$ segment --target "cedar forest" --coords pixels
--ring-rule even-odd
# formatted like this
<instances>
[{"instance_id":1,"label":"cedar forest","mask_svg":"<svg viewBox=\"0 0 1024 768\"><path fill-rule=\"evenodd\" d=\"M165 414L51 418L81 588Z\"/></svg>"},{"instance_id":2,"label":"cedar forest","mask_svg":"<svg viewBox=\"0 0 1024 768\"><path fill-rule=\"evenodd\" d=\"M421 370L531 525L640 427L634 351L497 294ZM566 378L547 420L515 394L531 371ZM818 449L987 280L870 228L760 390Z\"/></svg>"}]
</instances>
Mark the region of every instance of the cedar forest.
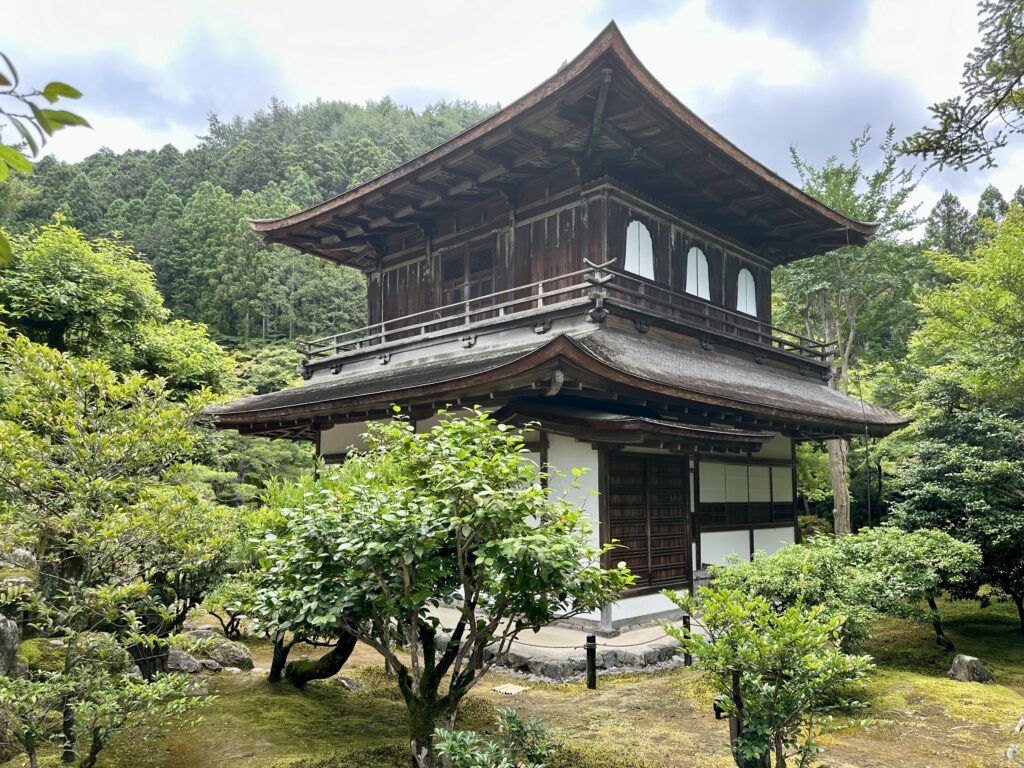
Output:
<instances>
[{"instance_id":1,"label":"cedar forest","mask_svg":"<svg viewBox=\"0 0 1024 768\"><path fill-rule=\"evenodd\" d=\"M360 105L330 100L292 107L274 98L266 109L226 121L212 113L194 148L97 152L74 164L39 152L51 133L86 123L61 107L83 95L64 82L29 89L5 55L0 94L22 106L0 112L15 129L0 145L0 760L62 760L82 767L134 764L126 734L162 739L165 721L191 728L206 698L185 675L165 674L171 655L249 644L268 653L270 684L288 683L314 703L305 685L335 675L352 655L375 649L398 688L368 707L405 704L410 731L379 765L413 764L424 767L644 765L583 755L534 720L500 709L474 733L452 729L477 682L521 631L612 602L633 579L623 565L611 568L577 507L551 497L522 463L523 438L479 411L447 416L438 429L421 435L397 419L369 427L367 449L318 474L311 445L211 430L201 414L211 403L298 385L296 341L366 325L366 282L361 272L260 240L248 221L296 212L377 177L480 121L499 107L471 102L439 102L416 111L387 98ZM706 676L679 686L711 690L733 725L730 758L739 768L808 765L825 749L834 718L861 729L852 692L888 660L879 643L896 621L928 626L943 654L964 638L942 623L952 604L1005 605L1014 630L1024 631L1024 180L1016 190L985 189L973 211L947 191L930 212L912 204L924 160L963 168L993 159L1007 139L985 135L983 122L1001 115L1010 135L1020 132L1021 47L1006 47L999 32L1024 16L1020 2L981 3L982 44L965 67L966 108L955 99L931 107L937 126L901 140L894 127L867 127L822 160L792 148L792 174L804 190L846 216L880 225L870 242L779 267L773 274L772 321L790 331L835 343L832 388L912 416L912 424L887 437L798 444L798 528L805 543L713 571L714 586L694 596L670 596L703 630L664 625ZM428 610L460 598L462 617L446 648L436 641ZM223 633L197 639L185 632L198 613L219 620ZM451 454L465 458L456 484L447 486ZM378 765L354 752L333 765ZM405 578L373 592L381 573ZM539 582L534 563L554 562ZM102 762L125 748L125 762Z\"/></svg>"}]
</instances>

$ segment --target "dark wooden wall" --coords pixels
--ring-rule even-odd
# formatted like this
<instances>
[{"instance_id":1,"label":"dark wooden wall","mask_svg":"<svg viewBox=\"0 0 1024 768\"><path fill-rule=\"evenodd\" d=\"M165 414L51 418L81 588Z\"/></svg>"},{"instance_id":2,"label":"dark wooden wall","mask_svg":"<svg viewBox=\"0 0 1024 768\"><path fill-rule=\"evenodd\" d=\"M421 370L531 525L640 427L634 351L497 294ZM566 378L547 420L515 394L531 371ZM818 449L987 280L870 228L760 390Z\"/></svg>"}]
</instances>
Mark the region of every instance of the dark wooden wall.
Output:
<instances>
[{"instance_id":1,"label":"dark wooden wall","mask_svg":"<svg viewBox=\"0 0 1024 768\"><path fill-rule=\"evenodd\" d=\"M371 323L440 307L442 261L488 248L493 255L495 292L545 280L583 268L585 259L598 264L613 258L620 269L624 258L626 226L635 218L649 227L654 245L655 284L682 293L685 287L687 253L692 246L701 247L708 259L711 303L735 310L737 275L742 267L750 269L756 281L759 320L770 322L771 270L677 218L606 188L594 192L583 188L572 170L567 168L514 190L515 207L508 197L495 197L437 218L430 233L416 227L386 241L380 270L370 274L368 285Z\"/></svg>"}]
</instances>

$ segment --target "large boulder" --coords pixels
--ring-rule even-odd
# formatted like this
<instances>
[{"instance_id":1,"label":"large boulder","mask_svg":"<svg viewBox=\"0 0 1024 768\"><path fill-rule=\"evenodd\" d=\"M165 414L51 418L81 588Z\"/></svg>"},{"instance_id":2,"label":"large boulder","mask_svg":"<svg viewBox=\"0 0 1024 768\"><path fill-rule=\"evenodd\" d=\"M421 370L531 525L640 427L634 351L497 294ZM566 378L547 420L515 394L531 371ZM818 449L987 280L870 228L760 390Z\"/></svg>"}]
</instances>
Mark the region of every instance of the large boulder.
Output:
<instances>
[{"instance_id":1,"label":"large boulder","mask_svg":"<svg viewBox=\"0 0 1024 768\"><path fill-rule=\"evenodd\" d=\"M211 659L224 667L236 667L242 669L252 669L254 665L250 650L244 644L221 637L214 637L203 644L203 654L205 658Z\"/></svg>"},{"instance_id":2,"label":"large boulder","mask_svg":"<svg viewBox=\"0 0 1024 768\"><path fill-rule=\"evenodd\" d=\"M20 639L20 630L16 622L4 616L0 616L0 677L8 675L14 667Z\"/></svg>"},{"instance_id":3,"label":"large boulder","mask_svg":"<svg viewBox=\"0 0 1024 768\"><path fill-rule=\"evenodd\" d=\"M170 672L180 672L192 674L200 671L202 667L201 663L188 653L182 650L173 649L169 651L167 661L167 670Z\"/></svg>"},{"instance_id":4,"label":"large boulder","mask_svg":"<svg viewBox=\"0 0 1024 768\"><path fill-rule=\"evenodd\" d=\"M957 654L953 661L948 677L953 680L964 682L987 682L993 679L993 675L978 658L961 654Z\"/></svg>"}]
</instances>

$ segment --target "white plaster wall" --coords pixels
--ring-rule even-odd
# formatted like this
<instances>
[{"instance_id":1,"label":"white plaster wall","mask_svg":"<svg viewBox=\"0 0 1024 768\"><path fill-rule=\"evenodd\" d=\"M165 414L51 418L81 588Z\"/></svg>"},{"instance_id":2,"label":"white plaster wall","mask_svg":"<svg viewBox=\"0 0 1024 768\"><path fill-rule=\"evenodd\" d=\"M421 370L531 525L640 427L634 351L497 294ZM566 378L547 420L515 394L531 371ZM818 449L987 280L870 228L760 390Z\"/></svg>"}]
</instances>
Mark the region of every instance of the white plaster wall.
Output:
<instances>
[{"instance_id":1,"label":"white plaster wall","mask_svg":"<svg viewBox=\"0 0 1024 768\"><path fill-rule=\"evenodd\" d=\"M354 422L335 425L321 432L320 445L321 454L333 454L346 453L353 447L359 450L365 449L365 442L361 437L366 431L366 422Z\"/></svg>"},{"instance_id":2,"label":"white plaster wall","mask_svg":"<svg viewBox=\"0 0 1024 768\"><path fill-rule=\"evenodd\" d=\"M792 457L792 443L791 438L776 433L770 440L763 445L761 449L754 454L757 458L790 460Z\"/></svg>"},{"instance_id":3,"label":"white plaster wall","mask_svg":"<svg viewBox=\"0 0 1024 768\"><path fill-rule=\"evenodd\" d=\"M780 528L758 529L754 529L754 541L755 551L762 551L768 554L772 554L788 544L793 544L795 540L795 529L792 527L778 527Z\"/></svg>"},{"instance_id":4,"label":"white plaster wall","mask_svg":"<svg viewBox=\"0 0 1024 768\"><path fill-rule=\"evenodd\" d=\"M599 454L590 444L578 442L571 438L559 435L549 434L548 439L547 461L550 467L549 474L549 488L556 497L566 493L567 500L579 505L591 520L593 528L592 542L597 547L600 541L599 524L599 500L598 496L599 482ZM579 479L573 477L572 472L574 468L587 469Z\"/></svg>"},{"instance_id":5,"label":"white plaster wall","mask_svg":"<svg viewBox=\"0 0 1024 768\"><path fill-rule=\"evenodd\" d=\"M701 534L701 558L704 563L713 564L723 564L727 555L734 553L742 558L749 558L751 554L750 550L749 529L730 531L706 532Z\"/></svg>"},{"instance_id":6,"label":"white plaster wall","mask_svg":"<svg viewBox=\"0 0 1024 768\"><path fill-rule=\"evenodd\" d=\"M629 597L616 602L612 607L612 621L619 621L677 609L677 605L660 593Z\"/></svg>"}]
</instances>

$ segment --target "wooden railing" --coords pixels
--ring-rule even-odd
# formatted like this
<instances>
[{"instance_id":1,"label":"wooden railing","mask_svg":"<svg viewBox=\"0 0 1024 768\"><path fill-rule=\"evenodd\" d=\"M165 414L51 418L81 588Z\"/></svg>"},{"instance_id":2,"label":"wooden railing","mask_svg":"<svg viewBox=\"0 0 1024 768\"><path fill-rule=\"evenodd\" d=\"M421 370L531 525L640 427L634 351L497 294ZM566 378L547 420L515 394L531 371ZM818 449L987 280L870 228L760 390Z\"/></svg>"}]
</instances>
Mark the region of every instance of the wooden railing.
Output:
<instances>
[{"instance_id":1,"label":"wooden railing","mask_svg":"<svg viewBox=\"0 0 1024 768\"><path fill-rule=\"evenodd\" d=\"M299 349L307 361L334 356L397 341L457 332L478 326L572 304L600 306L605 300L697 329L705 329L761 346L777 349L826 363L832 354L833 345L811 340L751 317L657 285L650 281L609 268L611 264L595 264L586 260L584 269L543 280L384 321L349 331L299 343Z\"/></svg>"}]
</instances>

